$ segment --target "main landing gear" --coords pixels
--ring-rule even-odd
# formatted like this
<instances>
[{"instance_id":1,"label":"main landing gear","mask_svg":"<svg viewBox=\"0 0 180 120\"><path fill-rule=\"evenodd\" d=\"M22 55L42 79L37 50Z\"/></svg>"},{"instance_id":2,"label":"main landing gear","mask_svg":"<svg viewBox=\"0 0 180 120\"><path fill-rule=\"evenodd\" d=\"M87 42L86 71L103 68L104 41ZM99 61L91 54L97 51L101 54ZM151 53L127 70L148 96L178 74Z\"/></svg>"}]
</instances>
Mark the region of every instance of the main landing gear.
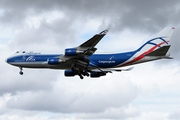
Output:
<instances>
[{"instance_id":1,"label":"main landing gear","mask_svg":"<svg viewBox=\"0 0 180 120\"><path fill-rule=\"evenodd\" d=\"M85 78L82 76L86 76L89 77L89 75L86 69L79 71L79 73L78 74L81 79Z\"/></svg>"},{"instance_id":2,"label":"main landing gear","mask_svg":"<svg viewBox=\"0 0 180 120\"><path fill-rule=\"evenodd\" d=\"M83 75L79 73L78 76L79 74L80 79L83 79L85 77L81 76Z\"/></svg>"},{"instance_id":3,"label":"main landing gear","mask_svg":"<svg viewBox=\"0 0 180 120\"><path fill-rule=\"evenodd\" d=\"M22 75L23 75L22 69L23 71L22 67L20 67L20 71L19 74Z\"/></svg>"},{"instance_id":4,"label":"main landing gear","mask_svg":"<svg viewBox=\"0 0 180 120\"><path fill-rule=\"evenodd\" d=\"M86 68L82 68L78 69L80 68L77 69L77 68L73 66L71 69L74 73L74 74L79 76L81 80L82 78L83 80L84 76L90 77L88 76L90 76L87 69Z\"/></svg>"}]
</instances>

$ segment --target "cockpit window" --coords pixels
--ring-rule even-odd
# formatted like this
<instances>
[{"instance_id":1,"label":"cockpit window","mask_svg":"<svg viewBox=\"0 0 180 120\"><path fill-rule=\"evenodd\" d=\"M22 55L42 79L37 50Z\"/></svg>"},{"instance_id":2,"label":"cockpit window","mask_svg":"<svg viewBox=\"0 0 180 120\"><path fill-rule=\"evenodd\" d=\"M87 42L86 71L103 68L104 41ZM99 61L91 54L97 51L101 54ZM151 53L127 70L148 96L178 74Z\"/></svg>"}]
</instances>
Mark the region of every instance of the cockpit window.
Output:
<instances>
[{"instance_id":1,"label":"cockpit window","mask_svg":"<svg viewBox=\"0 0 180 120\"><path fill-rule=\"evenodd\" d=\"M15 52L18 53L19 53L19 51Z\"/></svg>"}]
</instances>

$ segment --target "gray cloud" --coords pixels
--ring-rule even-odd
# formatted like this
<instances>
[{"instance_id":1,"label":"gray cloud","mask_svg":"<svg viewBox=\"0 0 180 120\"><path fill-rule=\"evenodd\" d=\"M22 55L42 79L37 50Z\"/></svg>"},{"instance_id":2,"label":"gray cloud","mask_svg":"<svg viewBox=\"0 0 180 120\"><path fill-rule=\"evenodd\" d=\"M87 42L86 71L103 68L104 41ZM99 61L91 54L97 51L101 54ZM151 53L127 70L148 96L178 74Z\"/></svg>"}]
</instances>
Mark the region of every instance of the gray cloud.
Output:
<instances>
[{"instance_id":1,"label":"gray cloud","mask_svg":"<svg viewBox=\"0 0 180 120\"><path fill-rule=\"evenodd\" d=\"M120 108L111 108L105 111L104 112L91 114L92 113L84 114L83 113L78 115L77 118L80 119L122 119L135 118L139 116L140 114L139 110L135 108L133 108L130 106L124 106Z\"/></svg>"},{"instance_id":2,"label":"gray cloud","mask_svg":"<svg viewBox=\"0 0 180 120\"><path fill-rule=\"evenodd\" d=\"M176 110L178 111L176 111L173 113L169 114L168 118L171 120L176 120L180 119L179 111L180 111L180 110Z\"/></svg>"},{"instance_id":3,"label":"gray cloud","mask_svg":"<svg viewBox=\"0 0 180 120\"><path fill-rule=\"evenodd\" d=\"M15 3L11 4L13 3L9 0L9 1L2 0L1 6L4 10L0 20L4 23L5 22L11 25L18 25L21 29L24 25L27 16L34 16L32 15L40 16L44 13L56 10L64 13L66 17L61 20L54 20L52 24L46 22L46 19L42 19L40 22L40 26L36 29L29 28L25 29L21 32L15 37L15 41L22 44L27 43L31 41L36 44L42 43L47 40L55 41L60 44L62 42L74 40L77 33L73 30L69 28L77 21L81 21L82 25L86 23L86 21L92 19L96 19L97 17L102 19L102 23L100 27L102 29L106 28L111 27L113 32L117 31L121 31L125 29L129 29L137 31L155 33L167 26L174 25L172 26L177 26L179 20L180 19L176 17L179 15L179 8L178 6L179 2L175 0L170 2L168 1L163 1L163 5L160 1L147 1L145 2L140 0L138 1L104 1L100 0L96 1L84 1L80 0L76 1L47 1L49 0L41 1L25 1L19 0ZM25 37L29 34L32 36L29 37ZM72 33L65 36L64 35L68 33Z\"/></svg>"},{"instance_id":4,"label":"gray cloud","mask_svg":"<svg viewBox=\"0 0 180 120\"><path fill-rule=\"evenodd\" d=\"M62 81L57 82L55 83L60 83L62 84L57 86L51 91L45 91L33 92L23 93L23 94L19 99L15 96L10 99L7 103L7 106L10 108L22 109L27 110L33 110L48 111L52 112L71 113L78 112L97 113L102 112L108 108L115 107L113 108L121 107L128 104L137 96L138 92L138 91L137 87L132 84L129 80L124 81L114 80L110 82L108 79L104 79L102 84L102 80L89 84L90 80L89 82L81 83L80 81L76 81L76 83L73 83L74 85L70 87L70 83L66 83ZM83 87L81 92L80 92L76 90L78 85L83 86ZM94 86L98 91L93 90ZM99 89L95 87L99 86L101 86ZM67 87L63 87L61 86L65 86L65 83ZM67 88L72 88L68 90L67 89Z\"/></svg>"},{"instance_id":5,"label":"gray cloud","mask_svg":"<svg viewBox=\"0 0 180 120\"><path fill-rule=\"evenodd\" d=\"M175 17L178 15L179 11L179 6L178 8L179 1L175 0L170 2L168 1L163 1L163 5L161 1L144 1L140 0L134 1L119 1L119 0L111 2L109 1L104 1L100 0L96 1L84 1L80 0L74 1L47 1L49 0L41 1L27 1L19 0L14 3L10 0L4 1L6 0L2 0L1 5L1 7L5 9L2 16L1 17L4 22L13 22L8 20L18 21L17 22L24 20L27 15L38 14L49 11L55 10L59 10L65 12L67 16L68 16L73 19L71 20L73 23L73 20L82 17L84 23L86 19L93 19L97 17L101 17L105 19L110 19L109 23L107 24L112 24L113 28L117 30L121 30L125 27L131 29L141 28L143 30L156 30L165 26L169 24L172 25L171 20L173 20L173 18L177 18L176 19L175 23L177 23L179 18Z\"/></svg>"}]
</instances>

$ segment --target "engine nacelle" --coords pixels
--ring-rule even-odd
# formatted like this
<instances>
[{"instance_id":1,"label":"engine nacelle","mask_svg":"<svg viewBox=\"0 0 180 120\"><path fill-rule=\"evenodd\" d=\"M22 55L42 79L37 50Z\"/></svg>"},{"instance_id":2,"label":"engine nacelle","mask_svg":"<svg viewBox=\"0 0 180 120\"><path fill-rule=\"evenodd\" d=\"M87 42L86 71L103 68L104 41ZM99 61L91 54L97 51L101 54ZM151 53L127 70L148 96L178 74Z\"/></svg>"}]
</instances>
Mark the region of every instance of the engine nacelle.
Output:
<instances>
[{"instance_id":1,"label":"engine nacelle","mask_svg":"<svg viewBox=\"0 0 180 120\"><path fill-rule=\"evenodd\" d=\"M65 55L68 56L72 56L85 52L83 51L78 50L75 48L67 48L69 49L65 49Z\"/></svg>"},{"instance_id":2,"label":"engine nacelle","mask_svg":"<svg viewBox=\"0 0 180 120\"><path fill-rule=\"evenodd\" d=\"M92 73L91 72L90 77L95 78L106 75L106 73L98 72L96 73Z\"/></svg>"},{"instance_id":3,"label":"engine nacelle","mask_svg":"<svg viewBox=\"0 0 180 120\"><path fill-rule=\"evenodd\" d=\"M49 63L47 64L54 65L59 64L59 58L49 58L47 62Z\"/></svg>"},{"instance_id":4,"label":"engine nacelle","mask_svg":"<svg viewBox=\"0 0 180 120\"><path fill-rule=\"evenodd\" d=\"M64 75L68 77L69 77L77 75L71 70L65 70Z\"/></svg>"}]
</instances>

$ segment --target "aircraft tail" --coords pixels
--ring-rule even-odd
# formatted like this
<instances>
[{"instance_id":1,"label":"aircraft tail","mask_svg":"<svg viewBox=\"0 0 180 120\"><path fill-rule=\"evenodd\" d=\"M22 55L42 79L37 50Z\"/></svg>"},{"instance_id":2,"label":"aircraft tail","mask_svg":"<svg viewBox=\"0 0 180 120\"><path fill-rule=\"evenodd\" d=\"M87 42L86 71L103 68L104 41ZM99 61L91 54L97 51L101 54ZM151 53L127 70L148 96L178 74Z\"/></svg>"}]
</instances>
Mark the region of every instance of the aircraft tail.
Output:
<instances>
[{"instance_id":1,"label":"aircraft tail","mask_svg":"<svg viewBox=\"0 0 180 120\"><path fill-rule=\"evenodd\" d=\"M137 50L137 52L138 52L142 55L143 53L143 56L167 56L167 53L170 47L170 46L169 42L175 28L173 27L167 27L165 28L155 36L151 39L148 41Z\"/></svg>"}]
</instances>

